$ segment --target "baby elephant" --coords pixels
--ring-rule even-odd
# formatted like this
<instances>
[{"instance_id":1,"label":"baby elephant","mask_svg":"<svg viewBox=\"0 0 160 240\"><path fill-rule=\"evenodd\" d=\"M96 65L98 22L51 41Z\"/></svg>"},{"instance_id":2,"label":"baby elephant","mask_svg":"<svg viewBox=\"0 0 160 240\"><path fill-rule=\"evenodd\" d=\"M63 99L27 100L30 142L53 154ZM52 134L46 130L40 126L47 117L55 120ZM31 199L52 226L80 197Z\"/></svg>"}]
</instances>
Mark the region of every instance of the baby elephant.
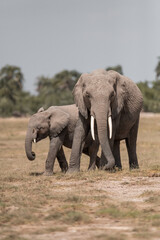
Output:
<instances>
[{"instance_id":1,"label":"baby elephant","mask_svg":"<svg viewBox=\"0 0 160 240\"><path fill-rule=\"evenodd\" d=\"M68 168L68 164L66 160L62 146L63 145L69 148L73 147L72 146L74 131L77 122L78 116L78 108L74 105L58 106L53 106L44 111L43 107L35 114L31 116L28 126L25 142L25 149L27 157L31 161L35 159L35 154L32 150L32 142L37 142L49 136L50 140L50 146L48 154L45 165L45 170L44 175L53 175L53 169L56 156L57 157L60 167L62 171L66 172ZM100 159L97 155L99 145L98 140L93 142L90 132L86 139L83 151L86 155L90 156L90 160L89 169L90 170L95 168L95 161L98 168Z\"/></svg>"}]
</instances>

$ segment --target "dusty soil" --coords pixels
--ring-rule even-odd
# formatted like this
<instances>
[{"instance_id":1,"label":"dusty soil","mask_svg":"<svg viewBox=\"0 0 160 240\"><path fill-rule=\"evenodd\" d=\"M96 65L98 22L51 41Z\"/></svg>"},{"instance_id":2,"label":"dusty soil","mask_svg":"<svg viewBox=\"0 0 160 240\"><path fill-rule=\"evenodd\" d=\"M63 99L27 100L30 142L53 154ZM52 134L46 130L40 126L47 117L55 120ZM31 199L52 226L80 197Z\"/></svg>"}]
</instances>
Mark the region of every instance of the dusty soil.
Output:
<instances>
[{"instance_id":1,"label":"dusty soil","mask_svg":"<svg viewBox=\"0 0 160 240\"><path fill-rule=\"evenodd\" d=\"M0 239L11 240L9 239L23 240L27 239L44 240L54 239L59 240L96 239L104 240L125 239L151 239L156 240L160 239L160 142L160 114L146 114L142 113L137 148L139 158L140 170L128 171L128 159L124 142L121 145L121 153L123 170L113 173L102 171L86 172L89 160L86 156L82 156L81 169L81 173L69 175L61 173L57 162L54 169L54 175L50 177L39 175L44 169L44 164L48 149L48 140L42 141L33 148L36 153L37 157L35 161L31 162L26 159L24 148L24 141L28 119L0 119L0 165L1 163L0 173ZM68 160L70 155L70 150L64 149Z\"/></svg>"},{"instance_id":2,"label":"dusty soil","mask_svg":"<svg viewBox=\"0 0 160 240\"><path fill-rule=\"evenodd\" d=\"M160 214L160 202L154 199L156 195L160 199L160 177L137 177L133 176L131 177L127 176L123 177L122 175L118 176L119 180L116 180L114 176L111 176L105 180L101 179L97 172L95 183L90 175L88 179L85 173L81 175L82 180L75 180L75 176L64 180L66 181L58 180L54 181L50 180L52 187L52 192L54 196L62 193L69 198L69 196L74 197L80 196L85 202L84 210L85 214L93 215L91 221L86 220L78 221L74 221L68 224L53 217L53 219L49 221L40 221L37 225L35 221L30 224L11 225L7 227L7 224L1 225L2 234L0 239L9 239L13 236L13 239L43 239L41 240L50 239L64 240L75 239L139 239L139 234L141 239L159 239L160 222L155 226L144 220L143 216L139 218L132 216L127 217L120 214L120 216L111 210L110 214L103 215L103 211L100 215L95 215L95 212L99 210L103 205L101 201L105 198L104 203L105 203L104 210L107 205L107 198L111 209L112 204L118 205L124 211L126 207L128 211L132 210L135 208L139 210L142 214L148 209L157 214ZM43 215L47 214L48 212L53 213L53 204L48 204L43 211ZM6 209L10 214L20 209L12 205ZM70 204L75 204L79 205L79 201L70 199ZM94 192L94 197L89 200L89 196ZM67 202L62 197L58 197L64 201L62 205ZM4 238L7 234L9 230L10 234L8 238ZM59 208L59 204L55 201L55 205ZM146 200L153 197L152 201L148 201ZM145 228L148 224L149 229ZM154 208L156 203L156 210ZM99 202L98 197L101 199ZM63 175L62 178L66 178Z\"/></svg>"}]
</instances>

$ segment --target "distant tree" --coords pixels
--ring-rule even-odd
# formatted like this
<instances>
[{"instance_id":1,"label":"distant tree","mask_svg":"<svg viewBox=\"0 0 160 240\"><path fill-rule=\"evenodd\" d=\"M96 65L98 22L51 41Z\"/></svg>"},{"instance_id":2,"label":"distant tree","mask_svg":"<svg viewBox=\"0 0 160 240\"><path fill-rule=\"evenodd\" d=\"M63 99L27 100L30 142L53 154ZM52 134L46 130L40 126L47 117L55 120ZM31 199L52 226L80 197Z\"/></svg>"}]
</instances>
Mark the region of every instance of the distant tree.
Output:
<instances>
[{"instance_id":1,"label":"distant tree","mask_svg":"<svg viewBox=\"0 0 160 240\"><path fill-rule=\"evenodd\" d=\"M52 78L50 78L42 76L37 78L37 84L36 82L37 89L36 89L38 93L38 94L42 94L45 93L46 95L52 86Z\"/></svg>"},{"instance_id":2,"label":"distant tree","mask_svg":"<svg viewBox=\"0 0 160 240\"><path fill-rule=\"evenodd\" d=\"M156 80L158 80L160 76L160 57L158 57L159 60L155 69L156 75Z\"/></svg>"},{"instance_id":3,"label":"distant tree","mask_svg":"<svg viewBox=\"0 0 160 240\"><path fill-rule=\"evenodd\" d=\"M6 65L0 69L0 115L3 116L7 116L11 115L16 105L16 101L17 97L22 91L23 84L24 78L20 68L16 66Z\"/></svg>"},{"instance_id":4,"label":"distant tree","mask_svg":"<svg viewBox=\"0 0 160 240\"><path fill-rule=\"evenodd\" d=\"M16 66L7 65L3 67L0 71L0 82L4 84L5 86L5 84L9 84L10 82L10 84L14 83L14 87L19 90L21 90L23 86L23 84L24 78L20 68Z\"/></svg>"},{"instance_id":5,"label":"distant tree","mask_svg":"<svg viewBox=\"0 0 160 240\"><path fill-rule=\"evenodd\" d=\"M112 70L116 71L121 74L123 75L123 70L121 65L115 65L117 66L107 67L106 69L107 71Z\"/></svg>"},{"instance_id":6,"label":"distant tree","mask_svg":"<svg viewBox=\"0 0 160 240\"><path fill-rule=\"evenodd\" d=\"M29 115L35 113L41 107L47 108L53 105L63 105L70 104L74 103L72 93L74 87L81 74L75 70L70 71L66 70L61 71L51 78L43 76L37 78L36 86L38 95L33 96L28 92L24 91L23 88L24 77L22 72L20 68L16 66L7 65L0 69L0 116L10 116L14 113L18 113L21 115ZM150 81L140 82L137 84L141 91L143 95L144 101L143 111L160 112L160 57L155 70L156 74L156 81ZM123 75L122 65L118 65L116 66L106 68L106 70L114 70Z\"/></svg>"},{"instance_id":7,"label":"distant tree","mask_svg":"<svg viewBox=\"0 0 160 240\"><path fill-rule=\"evenodd\" d=\"M6 66L1 69L0 72L0 98L4 97L7 98L14 103L15 103L15 99L17 92L19 92L22 90L24 78L22 73L19 67L15 66L6 65Z\"/></svg>"},{"instance_id":8,"label":"distant tree","mask_svg":"<svg viewBox=\"0 0 160 240\"><path fill-rule=\"evenodd\" d=\"M37 96L33 96L28 92L23 91L23 87L24 77L22 72L20 68L16 66L6 65L6 66L0 69L0 116L6 117L7 116L12 116L12 114L22 115L31 114L37 111L37 110L41 105L40 100Z\"/></svg>"},{"instance_id":9,"label":"distant tree","mask_svg":"<svg viewBox=\"0 0 160 240\"><path fill-rule=\"evenodd\" d=\"M81 74L78 72L74 70L71 71L65 70L56 74L54 77L50 78L42 76L37 78L37 86L38 96L41 100L43 106L46 108L52 105L62 105L71 104L73 103L73 99L72 92L74 86Z\"/></svg>"},{"instance_id":10,"label":"distant tree","mask_svg":"<svg viewBox=\"0 0 160 240\"><path fill-rule=\"evenodd\" d=\"M156 80L158 81L148 82L149 81L141 82L140 82L137 84L141 91L143 95L144 104L143 105L143 110L146 112L160 112L160 80Z\"/></svg>"}]
</instances>

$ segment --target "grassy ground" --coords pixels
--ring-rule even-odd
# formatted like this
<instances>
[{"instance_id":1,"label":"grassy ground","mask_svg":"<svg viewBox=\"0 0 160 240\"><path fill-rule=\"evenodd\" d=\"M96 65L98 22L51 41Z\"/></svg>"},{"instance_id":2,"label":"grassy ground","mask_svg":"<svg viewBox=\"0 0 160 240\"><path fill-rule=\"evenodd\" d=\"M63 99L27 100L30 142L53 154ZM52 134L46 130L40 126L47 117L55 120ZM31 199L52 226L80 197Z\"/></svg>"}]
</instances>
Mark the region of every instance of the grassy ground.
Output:
<instances>
[{"instance_id":1,"label":"grassy ground","mask_svg":"<svg viewBox=\"0 0 160 240\"><path fill-rule=\"evenodd\" d=\"M81 164L81 172L73 175L66 175L60 172L57 162L54 170L55 174L49 178L38 174L44 171L44 166L45 160L48 150L48 139L44 140L33 146L37 156L35 161L31 162L27 160L24 150L24 141L28 119L0 119L0 239L17 240L33 239L37 240L52 239L60 240L89 239L111 240L118 239L160 239L160 115L149 115L143 114L141 117L139 134L137 147L138 151L140 170L135 170L131 172L128 169L128 160L124 141L121 145L121 151L123 170L112 173L102 171L88 172L86 171L89 161L87 157L83 156ZM68 160L70 155L70 150L64 149Z\"/></svg>"}]
</instances>

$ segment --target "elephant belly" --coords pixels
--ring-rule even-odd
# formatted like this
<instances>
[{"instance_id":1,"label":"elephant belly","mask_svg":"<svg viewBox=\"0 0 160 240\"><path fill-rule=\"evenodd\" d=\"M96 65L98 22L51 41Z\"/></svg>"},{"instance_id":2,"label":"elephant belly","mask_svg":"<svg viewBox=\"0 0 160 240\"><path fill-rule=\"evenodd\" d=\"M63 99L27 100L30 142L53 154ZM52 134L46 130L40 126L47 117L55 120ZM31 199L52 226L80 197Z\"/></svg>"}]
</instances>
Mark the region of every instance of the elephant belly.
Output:
<instances>
[{"instance_id":1,"label":"elephant belly","mask_svg":"<svg viewBox=\"0 0 160 240\"><path fill-rule=\"evenodd\" d=\"M115 135L115 140L122 140L127 138L128 137L128 133L127 129L122 128L118 128Z\"/></svg>"},{"instance_id":2,"label":"elephant belly","mask_svg":"<svg viewBox=\"0 0 160 240\"><path fill-rule=\"evenodd\" d=\"M136 119L132 120L127 116L122 116L119 122L118 126L116 126L115 140L122 140L128 138L129 133L131 129L134 125L136 120L134 120Z\"/></svg>"},{"instance_id":3,"label":"elephant belly","mask_svg":"<svg viewBox=\"0 0 160 240\"><path fill-rule=\"evenodd\" d=\"M70 135L66 135L64 140L63 145L68 148L72 148L73 138L73 134L68 134Z\"/></svg>"}]
</instances>

